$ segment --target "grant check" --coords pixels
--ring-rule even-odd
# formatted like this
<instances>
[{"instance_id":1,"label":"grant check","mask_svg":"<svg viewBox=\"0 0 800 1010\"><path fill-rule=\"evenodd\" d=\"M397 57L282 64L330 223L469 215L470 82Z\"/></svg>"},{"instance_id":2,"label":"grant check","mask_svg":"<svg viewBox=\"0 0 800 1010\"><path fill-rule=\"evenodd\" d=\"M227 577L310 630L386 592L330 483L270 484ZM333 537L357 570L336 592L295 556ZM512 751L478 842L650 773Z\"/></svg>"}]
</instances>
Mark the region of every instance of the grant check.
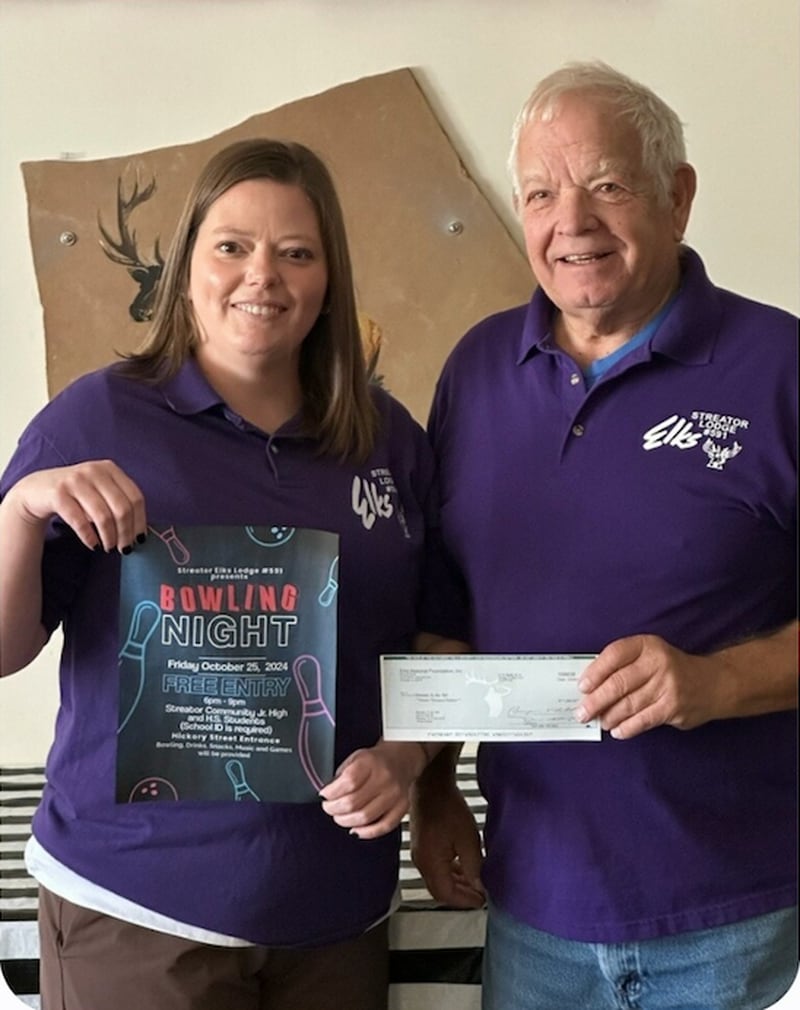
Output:
<instances>
[{"instance_id":1,"label":"grant check","mask_svg":"<svg viewBox=\"0 0 800 1010\"><path fill-rule=\"evenodd\" d=\"M577 684L583 670L595 656L591 655L483 655L479 654L449 655L416 654L412 655L384 655L380 657L384 738L389 740L518 741L597 741L602 736L598 720L582 724L576 722L574 712L581 698Z\"/></svg>"}]
</instances>

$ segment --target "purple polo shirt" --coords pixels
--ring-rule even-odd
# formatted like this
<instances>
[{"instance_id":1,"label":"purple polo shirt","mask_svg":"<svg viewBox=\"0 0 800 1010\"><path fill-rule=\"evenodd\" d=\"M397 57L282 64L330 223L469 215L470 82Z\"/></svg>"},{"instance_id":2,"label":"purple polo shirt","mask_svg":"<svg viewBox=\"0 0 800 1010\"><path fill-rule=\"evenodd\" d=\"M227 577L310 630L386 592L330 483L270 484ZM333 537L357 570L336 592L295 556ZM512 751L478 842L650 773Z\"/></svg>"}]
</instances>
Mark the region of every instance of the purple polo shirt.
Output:
<instances>
[{"instance_id":1,"label":"purple polo shirt","mask_svg":"<svg viewBox=\"0 0 800 1010\"><path fill-rule=\"evenodd\" d=\"M587 391L579 368L554 345L550 331L552 305L540 289L528 305L492 316L470 331L451 354L437 388L430 427L441 470L443 536L466 580L472 619L460 629L479 652L596 652L618 637L650 632L691 653L701 653L778 628L796 617L796 547L797 319L712 286L696 253L685 250L682 287L670 312L649 342L633 350ZM712 927L791 905L796 899L797 751L795 712L717 721L685 733L665 726L626 741L485 745L479 753L479 781L487 799L485 884L498 907L535 927L578 941L619 942Z\"/></svg>"},{"instance_id":2,"label":"purple polo shirt","mask_svg":"<svg viewBox=\"0 0 800 1010\"><path fill-rule=\"evenodd\" d=\"M399 832L368 843L351 836L322 812L320 805L208 802L115 804L114 793L117 705L119 556L87 551L59 521L46 547L44 621L50 630L63 621L65 640L60 672L61 704L47 767L47 785L32 827L38 840L56 858L91 881L175 919L269 946L326 944L357 935L388 912L398 875ZM26 430L0 484L2 493L27 472L95 458L112 458L143 490L151 524L285 525L330 530L340 535L336 761L377 741L381 733L378 654L408 651L417 623L417 603L433 467L425 434L401 405L380 390L374 391L383 429L372 455L362 464L342 463L325 455L290 422L271 437L247 424L222 403L191 361L174 380L155 388L120 377L111 368L82 377L48 404ZM391 506L375 511L363 493L367 484L390 496Z\"/></svg>"}]
</instances>

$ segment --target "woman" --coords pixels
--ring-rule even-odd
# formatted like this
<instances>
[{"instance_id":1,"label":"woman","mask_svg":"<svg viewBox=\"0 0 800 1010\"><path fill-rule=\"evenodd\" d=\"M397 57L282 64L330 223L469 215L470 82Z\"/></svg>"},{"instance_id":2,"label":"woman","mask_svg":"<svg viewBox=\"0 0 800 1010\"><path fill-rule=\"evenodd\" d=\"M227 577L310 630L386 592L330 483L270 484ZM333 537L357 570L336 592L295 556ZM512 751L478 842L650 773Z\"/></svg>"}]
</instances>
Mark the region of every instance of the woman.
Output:
<instances>
[{"instance_id":1,"label":"woman","mask_svg":"<svg viewBox=\"0 0 800 1010\"><path fill-rule=\"evenodd\" d=\"M0 483L0 640L3 675L27 666L62 623L61 702L43 799L34 819L27 864L39 883L44 1009L121 1010L150 1006L165 1010L240 1010L385 1007L388 984L387 920L396 887L399 831L410 783L428 760L423 746L381 742L377 656L409 649L414 631L433 466L423 433L398 402L366 381L343 218L330 175L315 154L298 144L253 140L232 144L211 159L188 196L167 257L149 338L139 353L72 383L31 421ZM119 722L120 562L153 532L185 525L258 525L331 531L339 536L335 776L321 791L322 803L265 803L227 801L115 802L115 768Z\"/></svg>"}]
</instances>

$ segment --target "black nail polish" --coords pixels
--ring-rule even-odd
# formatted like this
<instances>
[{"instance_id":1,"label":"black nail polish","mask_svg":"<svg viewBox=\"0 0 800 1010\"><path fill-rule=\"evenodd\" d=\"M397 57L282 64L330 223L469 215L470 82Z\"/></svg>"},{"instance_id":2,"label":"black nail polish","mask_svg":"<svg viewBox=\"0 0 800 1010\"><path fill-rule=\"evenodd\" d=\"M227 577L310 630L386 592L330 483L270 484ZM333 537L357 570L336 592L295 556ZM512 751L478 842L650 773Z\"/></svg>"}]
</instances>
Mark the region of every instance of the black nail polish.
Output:
<instances>
[{"instance_id":1,"label":"black nail polish","mask_svg":"<svg viewBox=\"0 0 800 1010\"><path fill-rule=\"evenodd\" d=\"M121 549L121 553L124 555L128 555L132 553L133 547L131 546L126 546Z\"/></svg>"},{"instance_id":2,"label":"black nail polish","mask_svg":"<svg viewBox=\"0 0 800 1010\"><path fill-rule=\"evenodd\" d=\"M139 533L136 538L136 542L140 545L146 542L147 537L145 533Z\"/></svg>"}]
</instances>

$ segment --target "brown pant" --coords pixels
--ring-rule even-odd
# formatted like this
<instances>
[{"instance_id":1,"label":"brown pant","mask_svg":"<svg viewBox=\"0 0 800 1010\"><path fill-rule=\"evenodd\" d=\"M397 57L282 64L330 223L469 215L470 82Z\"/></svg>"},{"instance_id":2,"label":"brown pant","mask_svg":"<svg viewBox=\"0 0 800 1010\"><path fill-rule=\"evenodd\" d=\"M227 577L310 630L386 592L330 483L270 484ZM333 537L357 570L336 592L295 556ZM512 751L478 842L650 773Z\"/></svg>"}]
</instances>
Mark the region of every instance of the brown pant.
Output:
<instances>
[{"instance_id":1,"label":"brown pant","mask_svg":"<svg viewBox=\"0 0 800 1010\"><path fill-rule=\"evenodd\" d=\"M315 949L223 948L173 937L76 906L41 888L39 910L42 1010L266 1010L386 1010L388 998L388 922L381 923L357 939Z\"/></svg>"}]
</instances>

